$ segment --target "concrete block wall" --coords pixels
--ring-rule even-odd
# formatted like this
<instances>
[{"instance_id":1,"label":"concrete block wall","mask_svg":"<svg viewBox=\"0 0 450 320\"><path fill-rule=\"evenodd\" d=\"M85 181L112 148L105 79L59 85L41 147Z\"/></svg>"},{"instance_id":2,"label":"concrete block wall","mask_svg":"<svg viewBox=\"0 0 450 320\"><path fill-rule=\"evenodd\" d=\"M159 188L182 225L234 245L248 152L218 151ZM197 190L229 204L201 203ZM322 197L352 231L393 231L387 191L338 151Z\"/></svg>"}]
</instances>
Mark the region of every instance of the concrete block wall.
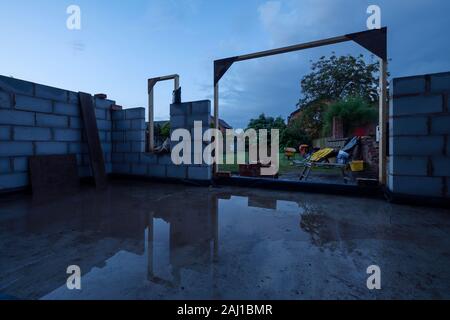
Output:
<instances>
[{"instance_id":1,"label":"concrete block wall","mask_svg":"<svg viewBox=\"0 0 450 320\"><path fill-rule=\"evenodd\" d=\"M388 187L392 192L400 194L441 198L450 198L450 108L449 104L450 82L450 72L394 79L391 85L391 92L389 128L389 174Z\"/></svg>"},{"instance_id":2,"label":"concrete block wall","mask_svg":"<svg viewBox=\"0 0 450 320\"><path fill-rule=\"evenodd\" d=\"M0 191L28 186L28 157L35 155L66 154L76 154L80 176L84 177L91 175L87 145L82 129L82 124L78 97L78 93L8 77L0 76ZM96 98L94 102L98 128L105 157L106 172L112 173L112 144L111 139L112 123L110 107L116 102Z\"/></svg>"},{"instance_id":3,"label":"concrete block wall","mask_svg":"<svg viewBox=\"0 0 450 320\"><path fill-rule=\"evenodd\" d=\"M113 173L131 175L164 178L198 180L208 181L212 179L212 166L204 164L198 165L188 165L184 164L178 165L173 164L170 153L161 155L156 154L144 153L145 147L145 109L141 108L135 109L127 109L119 111L113 111L112 115L113 123L113 130L112 134L113 148L112 158L113 168ZM170 105L171 120L171 130L183 128L193 132L194 121L202 121L202 133L209 127L209 122L211 111L211 105L209 100Z\"/></svg>"}]
</instances>

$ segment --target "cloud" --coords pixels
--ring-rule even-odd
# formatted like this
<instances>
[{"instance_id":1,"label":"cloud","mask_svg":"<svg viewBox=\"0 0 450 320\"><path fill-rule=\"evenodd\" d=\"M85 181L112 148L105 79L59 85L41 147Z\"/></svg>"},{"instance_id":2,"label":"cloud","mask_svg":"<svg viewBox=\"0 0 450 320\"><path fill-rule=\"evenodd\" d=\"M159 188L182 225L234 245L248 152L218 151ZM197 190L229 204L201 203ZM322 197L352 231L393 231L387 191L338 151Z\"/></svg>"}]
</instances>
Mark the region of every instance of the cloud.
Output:
<instances>
[{"instance_id":1,"label":"cloud","mask_svg":"<svg viewBox=\"0 0 450 320\"><path fill-rule=\"evenodd\" d=\"M272 45L285 45L297 41L319 35L327 30L334 30L336 22L336 16L345 12L346 2L338 1L314 0L289 0L287 1L268 1L259 6L258 11L259 19L264 29L268 34ZM349 23L342 19L337 20L341 26Z\"/></svg>"}]
</instances>

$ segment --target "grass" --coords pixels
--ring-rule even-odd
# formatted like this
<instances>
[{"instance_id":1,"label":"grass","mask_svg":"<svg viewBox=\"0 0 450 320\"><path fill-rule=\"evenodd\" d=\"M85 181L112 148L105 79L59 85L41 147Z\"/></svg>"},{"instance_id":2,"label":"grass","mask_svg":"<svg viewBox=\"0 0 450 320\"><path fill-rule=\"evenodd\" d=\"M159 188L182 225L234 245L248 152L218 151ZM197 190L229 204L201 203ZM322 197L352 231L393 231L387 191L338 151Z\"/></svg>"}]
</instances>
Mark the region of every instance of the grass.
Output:
<instances>
[{"instance_id":1,"label":"grass","mask_svg":"<svg viewBox=\"0 0 450 320\"><path fill-rule=\"evenodd\" d=\"M283 152L279 152L279 174L283 174L295 172L296 173L300 173L302 167L292 165L292 160L302 160L303 158L297 152L294 157L289 160L286 158ZM219 165L219 171L228 171L234 174L239 174L239 165L235 163L236 164L223 164ZM329 172L334 169L324 168L318 168L316 167L311 169L315 171L320 171ZM248 152L246 152L245 157L247 164L248 162ZM228 154L232 156L234 154ZM225 163L225 159L223 162ZM236 163L236 158L235 161Z\"/></svg>"}]
</instances>

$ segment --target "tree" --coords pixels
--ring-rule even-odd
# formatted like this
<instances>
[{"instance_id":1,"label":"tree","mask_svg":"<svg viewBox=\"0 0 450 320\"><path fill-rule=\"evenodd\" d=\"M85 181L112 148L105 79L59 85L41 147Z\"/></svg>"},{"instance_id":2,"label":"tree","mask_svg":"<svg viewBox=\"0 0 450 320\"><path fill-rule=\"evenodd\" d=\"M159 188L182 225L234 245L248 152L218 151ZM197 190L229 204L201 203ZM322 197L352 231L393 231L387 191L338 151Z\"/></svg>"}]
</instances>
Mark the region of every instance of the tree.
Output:
<instances>
[{"instance_id":1,"label":"tree","mask_svg":"<svg viewBox=\"0 0 450 320\"><path fill-rule=\"evenodd\" d=\"M328 58L323 56L317 61L312 63L312 72L304 77L301 82L302 95L297 105L302 111L300 118L300 123L306 134L312 139L318 138L322 136L324 123L324 114L327 110L329 105L337 101L345 100L354 97L358 97L363 101L372 104L378 101L378 90L379 80L378 76L379 66L377 62L370 63L366 63L363 54L355 57L349 55L337 57L334 53Z\"/></svg>"},{"instance_id":2,"label":"tree","mask_svg":"<svg viewBox=\"0 0 450 320\"><path fill-rule=\"evenodd\" d=\"M271 117L266 117L264 113L262 113L258 118L254 119L250 119L247 129L256 129L254 130L266 129L270 132L271 129L276 129L283 130L286 126L284 119L280 117L275 118Z\"/></svg>"},{"instance_id":3,"label":"tree","mask_svg":"<svg viewBox=\"0 0 450 320\"><path fill-rule=\"evenodd\" d=\"M376 120L378 116L378 109L360 97L351 97L334 103L329 106L324 114L324 123L323 130L325 135L330 134L331 132L333 119L334 117L342 119L344 126L344 132L348 132L358 126L363 125Z\"/></svg>"},{"instance_id":4,"label":"tree","mask_svg":"<svg viewBox=\"0 0 450 320\"><path fill-rule=\"evenodd\" d=\"M289 122L288 126L282 131L280 139L280 144L282 148L287 147L291 147L296 149L302 144L311 144L311 140L309 136L305 131L302 123L301 122L301 118L295 118Z\"/></svg>"},{"instance_id":5,"label":"tree","mask_svg":"<svg viewBox=\"0 0 450 320\"><path fill-rule=\"evenodd\" d=\"M301 81L302 96L298 104L299 107L303 107L315 101L321 100L336 101L357 96L367 101L372 102L378 101L378 92L377 90L379 82L378 74L379 66L377 62L371 63L366 63L362 54L356 57L350 55L337 57L334 53L328 58L322 56L317 62L312 62L312 72L304 77Z\"/></svg>"},{"instance_id":6,"label":"tree","mask_svg":"<svg viewBox=\"0 0 450 320\"><path fill-rule=\"evenodd\" d=\"M259 132L257 132L261 129L267 129L267 137L269 145L270 147L271 143L271 130L274 129L278 129L279 131L280 137L281 139L282 132L285 130L286 126L284 119L280 117L275 118L271 117L266 117L264 113L262 113L258 118L254 119L250 119L247 129L255 129L259 138Z\"/></svg>"},{"instance_id":7,"label":"tree","mask_svg":"<svg viewBox=\"0 0 450 320\"><path fill-rule=\"evenodd\" d=\"M298 123L302 129L308 136L310 140L315 139L321 137L323 124L323 115L326 111L329 104L329 102L325 100L318 100L308 104L303 107L300 115L298 119Z\"/></svg>"}]
</instances>

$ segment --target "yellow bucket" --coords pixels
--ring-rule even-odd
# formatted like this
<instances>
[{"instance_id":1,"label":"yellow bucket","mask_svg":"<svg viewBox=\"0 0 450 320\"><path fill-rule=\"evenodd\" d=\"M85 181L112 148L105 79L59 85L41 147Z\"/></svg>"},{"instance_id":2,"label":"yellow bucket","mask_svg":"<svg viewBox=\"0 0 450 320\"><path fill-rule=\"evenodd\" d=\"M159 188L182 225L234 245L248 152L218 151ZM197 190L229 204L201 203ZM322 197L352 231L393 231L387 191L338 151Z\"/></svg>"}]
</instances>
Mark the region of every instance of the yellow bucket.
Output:
<instances>
[{"instance_id":1,"label":"yellow bucket","mask_svg":"<svg viewBox=\"0 0 450 320\"><path fill-rule=\"evenodd\" d=\"M364 170L364 161L359 160L357 161L353 161L350 163L351 171L355 172L359 172Z\"/></svg>"}]
</instances>

